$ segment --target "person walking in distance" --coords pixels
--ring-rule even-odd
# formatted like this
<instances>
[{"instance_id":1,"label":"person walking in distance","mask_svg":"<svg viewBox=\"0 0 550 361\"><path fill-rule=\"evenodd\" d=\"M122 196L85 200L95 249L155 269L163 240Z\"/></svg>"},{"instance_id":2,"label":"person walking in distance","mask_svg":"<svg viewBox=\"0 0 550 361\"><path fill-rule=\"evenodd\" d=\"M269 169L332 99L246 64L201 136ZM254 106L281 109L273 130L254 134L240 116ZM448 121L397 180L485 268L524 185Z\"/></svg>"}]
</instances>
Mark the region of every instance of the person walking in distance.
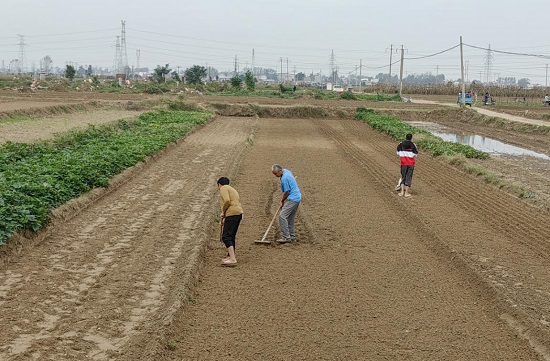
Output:
<instances>
[{"instance_id":1,"label":"person walking in distance","mask_svg":"<svg viewBox=\"0 0 550 361\"><path fill-rule=\"evenodd\" d=\"M221 264L223 266L233 266L237 265L237 261L235 253L236 235L244 212L240 203L240 198L238 193L234 188L229 185L230 181L227 177L220 177L217 181L220 196L221 216L221 221L223 225L222 234L222 240L228 252L228 257L222 259Z\"/></svg>"},{"instance_id":2,"label":"person walking in distance","mask_svg":"<svg viewBox=\"0 0 550 361\"><path fill-rule=\"evenodd\" d=\"M407 197L411 197L410 191L415 163L418 152L416 145L412 141L412 134L406 134L406 139L400 142L397 147L397 154L400 158L401 172L401 177L402 181L401 186L401 190L399 196Z\"/></svg>"},{"instance_id":3,"label":"person walking in distance","mask_svg":"<svg viewBox=\"0 0 550 361\"><path fill-rule=\"evenodd\" d=\"M280 204L279 224L280 226L281 238L276 242L285 243L296 240L295 225L295 219L298 207L302 198L301 193L295 178L290 170L281 168L283 167L277 163L272 166L272 172L276 177L280 178L282 197Z\"/></svg>"}]
</instances>

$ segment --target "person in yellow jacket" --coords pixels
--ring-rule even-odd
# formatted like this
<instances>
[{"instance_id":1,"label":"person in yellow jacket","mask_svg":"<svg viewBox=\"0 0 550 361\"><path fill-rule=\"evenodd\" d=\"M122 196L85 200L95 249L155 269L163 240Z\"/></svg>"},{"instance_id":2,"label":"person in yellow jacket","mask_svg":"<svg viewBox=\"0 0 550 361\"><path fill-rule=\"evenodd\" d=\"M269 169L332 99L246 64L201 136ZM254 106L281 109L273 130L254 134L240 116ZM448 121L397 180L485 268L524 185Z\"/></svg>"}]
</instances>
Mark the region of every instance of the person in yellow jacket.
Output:
<instances>
[{"instance_id":1,"label":"person in yellow jacket","mask_svg":"<svg viewBox=\"0 0 550 361\"><path fill-rule=\"evenodd\" d=\"M238 192L234 188L229 185L230 181L227 177L222 177L217 180L217 183L220 195L221 215L221 222L223 223L222 240L226 247L227 248L228 256L221 261L222 266L236 266L237 262L235 254L236 236L242 218L243 212Z\"/></svg>"}]
</instances>

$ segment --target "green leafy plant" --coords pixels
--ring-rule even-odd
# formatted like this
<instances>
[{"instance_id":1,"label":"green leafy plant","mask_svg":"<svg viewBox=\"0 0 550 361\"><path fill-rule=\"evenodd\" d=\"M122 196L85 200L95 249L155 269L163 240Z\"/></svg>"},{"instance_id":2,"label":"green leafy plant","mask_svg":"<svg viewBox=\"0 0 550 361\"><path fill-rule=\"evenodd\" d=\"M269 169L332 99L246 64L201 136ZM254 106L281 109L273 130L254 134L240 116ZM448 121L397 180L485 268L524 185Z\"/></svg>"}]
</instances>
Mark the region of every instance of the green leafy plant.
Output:
<instances>
[{"instance_id":1,"label":"green leafy plant","mask_svg":"<svg viewBox=\"0 0 550 361\"><path fill-rule=\"evenodd\" d=\"M36 144L6 143L0 147L0 244L4 244L7 239L17 231L26 230L37 231L48 222L49 211L97 187L105 187L113 176L119 173L163 149L170 143L182 137L195 126L205 123L214 115L210 112L200 111L163 111L143 113L133 121L121 120L113 124L94 126L82 131L71 131L50 141Z\"/></svg>"},{"instance_id":2,"label":"green leafy plant","mask_svg":"<svg viewBox=\"0 0 550 361\"><path fill-rule=\"evenodd\" d=\"M245 83L248 91L254 91L255 87L255 83L256 81L253 75L250 71L247 71L245 75Z\"/></svg>"},{"instance_id":3,"label":"green leafy plant","mask_svg":"<svg viewBox=\"0 0 550 361\"><path fill-rule=\"evenodd\" d=\"M240 89L242 84L242 80L239 76L235 76L230 79L230 80L232 87L235 88Z\"/></svg>"}]
</instances>

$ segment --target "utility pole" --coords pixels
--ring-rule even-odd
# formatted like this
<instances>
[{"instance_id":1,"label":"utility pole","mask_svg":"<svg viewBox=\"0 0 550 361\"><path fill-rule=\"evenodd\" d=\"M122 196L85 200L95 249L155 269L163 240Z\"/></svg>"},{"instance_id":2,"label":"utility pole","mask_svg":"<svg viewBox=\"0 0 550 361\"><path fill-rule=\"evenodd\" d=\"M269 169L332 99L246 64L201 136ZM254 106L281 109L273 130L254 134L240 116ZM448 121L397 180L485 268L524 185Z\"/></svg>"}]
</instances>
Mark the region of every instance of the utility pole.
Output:
<instances>
[{"instance_id":1,"label":"utility pole","mask_svg":"<svg viewBox=\"0 0 550 361\"><path fill-rule=\"evenodd\" d=\"M548 87L548 64L546 64L546 85L544 86Z\"/></svg>"},{"instance_id":2,"label":"utility pole","mask_svg":"<svg viewBox=\"0 0 550 361\"><path fill-rule=\"evenodd\" d=\"M237 55L235 55L234 64L234 77L238 76L237 75Z\"/></svg>"},{"instance_id":3,"label":"utility pole","mask_svg":"<svg viewBox=\"0 0 550 361\"><path fill-rule=\"evenodd\" d=\"M139 71L140 67L140 49L136 49L136 55L137 61L136 66L136 70Z\"/></svg>"},{"instance_id":4,"label":"utility pole","mask_svg":"<svg viewBox=\"0 0 550 361\"><path fill-rule=\"evenodd\" d=\"M391 85L392 64L393 45L394 44L391 44L390 49L390 56L389 69L389 73L388 84Z\"/></svg>"},{"instance_id":5,"label":"utility pole","mask_svg":"<svg viewBox=\"0 0 550 361\"><path fill-rule=\"evenodd\" d=\"M283 59L284 58L280 57L280 64L281 62L280 69L280 81L282 84L283 80Z\"/></svg>"},{"instance_id":6,"label":"utility pole","mask_svg":"<svg viewBox=\"0 0 550 361\"><path fill-rule=\"evenodd\" d=\"M252 74L254 78L256 76L255 69L255 52L253 47L252 52L252 57L251 62Z\"/></svg>"},{"instance_id":7,"label":"utility pole","mask_svg":"<svg viewBox=\"0 0 550 361\"><path fill-rule=\"evenodd\" d=\"M438 71L439 67L440 66L436 65L436 87L438 84Z\"/></svg>"},{"instance_id":8,"label":"utility pole","mask_svg":"<svg viewBox=\"0 0 550 361\"><path fill-rule=\"evenodd\" d=\"M336 65L336 61L334 51L332 49L329 64L330 66L332 82L333 86L335 83L335 73L336 73L335 69Z\"/></svg>"},{"instance_id":9,"label":"utility pole","mask_svg":"<svg viewBox=\"0 0 550 361\"><path fill-rule=\"evenodd\" d=\"M464 70L463 50L463 47L462 36L460 36L460 47L461 67L461 79L462 83L461 102L461 106L464 107L465 105L465 89Z\"/></svg>"},{"instance_id":10,"label":"utility pole","mask_svg":"<svg viewBox=\"0 0 550 361\"><path fill-rule=\"evenodd\" d=\"M362 82L362 59L360 59L359 74L359 92L361 92Z\"/></svg>"},{"instance_id":11,"label":"utility pole","mask_svg":"<svg viewBox=\"0 0 550 361\"><path fill-rule=\"evenodd\" d=\"M401 52L400 71L400 77L399 94L402 99L402 94L403 76L403 69L404 53L404 49L402 44L401 48Z\"/></svg>"}]
</instances>

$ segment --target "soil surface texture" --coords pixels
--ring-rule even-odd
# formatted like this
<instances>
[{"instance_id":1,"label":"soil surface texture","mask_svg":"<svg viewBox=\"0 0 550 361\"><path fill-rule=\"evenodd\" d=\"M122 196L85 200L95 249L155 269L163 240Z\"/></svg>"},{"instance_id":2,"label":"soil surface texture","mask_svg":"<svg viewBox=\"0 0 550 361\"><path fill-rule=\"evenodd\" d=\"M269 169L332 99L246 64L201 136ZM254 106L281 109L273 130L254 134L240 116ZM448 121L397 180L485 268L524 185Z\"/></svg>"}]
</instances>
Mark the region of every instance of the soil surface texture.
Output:
<instances>
[{"instance_id":1,"label":"soil surface texture","mask_svg":"<svg viewBox=\"0 0 550 361\"><path fill-rule=\"evenodd\" d=\"M46 239L29 244L0 265L0 361L38 360L157 361L201 360L550 360L550 214L444 162L422 153L418 157L410 199L401 197L393 190L399 175L399 160L395 153L396 141L353 119L277 119L250 117L218 117L154 158L87 208L51 229ZM298 241L277 245L278 223L269 232L270 245L253 244L266 231L281 197L278 179L270 171L275 162L294 172L303 195L296 224ZM217 177L228 176L240 194L245 213L237 238L237 266L231 269L219 266L226 252L219 240ZM419 110L426 105L401 103L377 104L380 108Z\"/></svg>"}]
</instances>

